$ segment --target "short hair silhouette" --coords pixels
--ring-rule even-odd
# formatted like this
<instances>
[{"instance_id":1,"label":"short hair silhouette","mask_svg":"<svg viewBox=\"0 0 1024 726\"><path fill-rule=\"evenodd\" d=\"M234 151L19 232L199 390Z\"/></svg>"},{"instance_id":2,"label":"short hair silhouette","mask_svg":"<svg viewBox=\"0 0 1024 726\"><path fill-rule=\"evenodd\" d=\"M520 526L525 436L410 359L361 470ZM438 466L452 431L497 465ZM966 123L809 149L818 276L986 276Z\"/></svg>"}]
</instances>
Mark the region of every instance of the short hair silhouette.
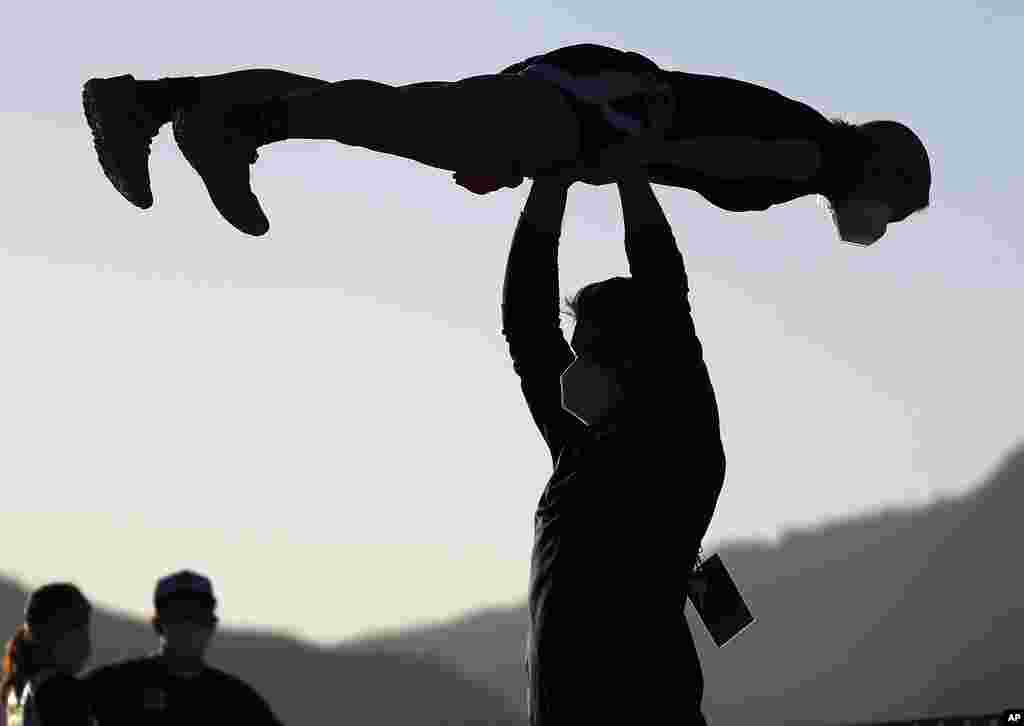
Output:
<instances>
[{"instance_id":1,"label":"short hair silhouette","mask_svg":"<svg viewBox=\"0 0 1024 726\"><path fill-rule=\"evenodd\" d=\"M659 334L651 324L653 301L643 293L642 284L631 277L617 276L591 283L579 289L575 295L565 298L566 314L579 323L583 321L596 327L599 332L586 351L596 363L616 370L620 382L627 393L640 393L640 382L648 379L647 373L662 361L664 348L658 346Z\"/></svg>"},{"instance_id":2,"label":"short hair silhouette","mask_svg":"<svg viewBox=\"0 0 1024 726\"><path fill-rule=\"evenodd\" d=\"M833 160L834 167L824 196L832 207L847 198L854 188L866 180L866 175L882 175L890 177L889 193L883 201L892 206L893 214L890 222L898 222L929 207L932 176L929 156L921 139L907 126L899 122L888 120L877 120L857 125L836 117L831 120L834 128L842 137L842 142L837 145L839 156ZM873 158L875 163L867 167L865 161Z\"/></svg>"}]
</instances>

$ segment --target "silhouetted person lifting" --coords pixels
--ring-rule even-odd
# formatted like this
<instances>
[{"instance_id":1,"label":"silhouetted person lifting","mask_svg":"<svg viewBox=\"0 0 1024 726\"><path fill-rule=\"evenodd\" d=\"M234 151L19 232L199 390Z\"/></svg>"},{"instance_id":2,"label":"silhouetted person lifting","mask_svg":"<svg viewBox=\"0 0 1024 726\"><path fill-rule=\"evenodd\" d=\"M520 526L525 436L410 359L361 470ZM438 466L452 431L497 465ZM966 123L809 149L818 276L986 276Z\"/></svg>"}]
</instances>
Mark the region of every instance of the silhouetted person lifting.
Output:
<instances>
[{"instance_id":1,"label":"silhouetted person lifting","mask_svg":"<svg viewBox=\"0 0 1024 726\"><path fill-rule=\"evenodd\" d=\"M530 631L526 648L531 726L706 723L701 713L703 678L694 642L683 613L688 579L724 483L725 465L716 400L690 312L687 277L673 234L642 167L616 171L625 225L625 248L631 274L586 285L568 302L576 323L568 346L559 326L558 244L571 176L538 177L533 184L510 247L503 288L502 329L531 415L549 449L555 469L537 505L529 590Z\"/></svg>"},{"instance_id":2,"label":"silhouetted person lifting","mask_svg":"<svg viewBox=\"0 0 1024 726\"><path fill-rule=\"evenodd\" d=\"M761 210L809 194L823 195L828 200L841 239L861 244L875 243L890 225L929 205L931 177L928 155L919 138L905 125L889 120L856 125L829 120L810 107L761 86L728 78L663 70L641 54L581 43L529 58L494 74L398 86L358 79L330 82L277 70L255 69L210 76L137 81L130 75L88 80L83 89L83 104L103 171L125 199L144 209L152 205L148 160L151 138L170 120L179 148L203 180L214 205L231 224L247 234L263 235L270 225L250 186L249 165L257 160L257 148L286 139L324 139L375 150L457 173L455 181L478 194L517 185L526 177L549 174L580 163L595 168L607 165L606 155L629 155L648 163L651 182L696 190L716 206L731 211Z\"/></svg>"}]
</instances>

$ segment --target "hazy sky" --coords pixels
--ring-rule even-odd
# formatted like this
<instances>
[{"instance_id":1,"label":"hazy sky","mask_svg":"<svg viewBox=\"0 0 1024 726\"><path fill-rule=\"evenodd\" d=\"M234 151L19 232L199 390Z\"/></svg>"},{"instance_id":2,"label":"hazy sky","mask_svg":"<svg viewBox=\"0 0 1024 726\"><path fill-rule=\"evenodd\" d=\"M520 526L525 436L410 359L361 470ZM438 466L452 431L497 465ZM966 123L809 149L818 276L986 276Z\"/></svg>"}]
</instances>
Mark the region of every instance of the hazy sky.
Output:
<instances>
[{"instance_id":1,"label":"hazy sky","mask_svg":"<svg viewBox=\"0 0 1024 726\"><path fill-rule=\"evenodd\" d=\"M933 207L866 250L842 245L818 200L809 197L760 213L725 213L690 191L658 187L690 270L694 312L722 412L729 475L704 549L734 538L773 539L788 528L812 526L889 506L915 506L971 488L1021 436L1024 243L1017 211L1022 203L1019 75L1024 18L1019 2L808 2L626 3L411 3L384 1L358 5L295 2L250 16L251 3L177 2L156 14L134 3L22 3L15 8L0 55L6 72L0 103L0 175L4 221L0 244L0 492L4 501L2 570L32 586L54 579L75 579L97 603L141 615L159 574L186 566L209 572L220 591L225 624L275 628L325 642L524 598L534 506L551 470L547 452L526 410L499 331L500 282L510 236L529 187L478 197L454 185L449 174L395 158L327 142L290 141L262 150L252 178L273 226L265 238L246 237L220 218L165 126L151 160L155 206L140 212L114 192L97 165L79 103L85 79L131 73L141 79L271 66L330 80L360 77L398 83L490 73L532 54L576 42L598 42L645 53L665 67L732 76L766 85L834 117L900 119L917 130L932 153ZM614 188L579 187L571 191L561 254L563 295L590 281L626 272L620 208Z\"/></svg>"}]
</instances>

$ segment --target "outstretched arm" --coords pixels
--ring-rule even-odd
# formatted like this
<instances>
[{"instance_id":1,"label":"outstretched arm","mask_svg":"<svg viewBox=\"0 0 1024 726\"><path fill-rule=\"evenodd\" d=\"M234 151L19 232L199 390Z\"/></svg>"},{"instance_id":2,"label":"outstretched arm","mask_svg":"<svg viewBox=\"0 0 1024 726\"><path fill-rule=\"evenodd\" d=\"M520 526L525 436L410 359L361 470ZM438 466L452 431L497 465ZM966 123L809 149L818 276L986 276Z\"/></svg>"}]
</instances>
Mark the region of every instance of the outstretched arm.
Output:
<instances>
[{"instance_id":1,"label":"outstretched arm","mask_svg":"<svg viewBox=\"0 0 1024 726\"><path fill-rule=\"evenodd\" d=\"M644 288L661 296L678 296L685 303L688 290L688 284L683 259L675 240L671 227L642 167L626 168L619 172L617 182L623 212L625 233L625 249L631 275L634 279L643 284Z\"/></svg>"},{"instance_id":2,"label":"outstretched arm","mask_svg":"<svg viewBox=\"0 0 1024 726\"><path fill-rule=\"evenodd\" d=\"M703 351L695 330L688 299L688 280L682 255L677 245L670 225L647 177L646 169L634 166L621 168L616 171L618 187L623 211L625 232L625 250L632 278L637 282L646 300L647 315L654 324L650 333L657 335L660 349L667 360L703 360Z\"/></svg>"},{"instance_id":3,"label":"outstretched arm","mask_svg":"<svg viewBox=\"0 0 1024 726\"><path fill-rule=\"evenodd\" d=\"M561 407L560 376L574 357L561 331L559 319L558 247L569 182L563 179L542 177L533 182L527 202L519 218L507 260L502 295L502 330L530 412L550 451L553 463L567 440L583 424Z\"/></svg>"}]
</instances>

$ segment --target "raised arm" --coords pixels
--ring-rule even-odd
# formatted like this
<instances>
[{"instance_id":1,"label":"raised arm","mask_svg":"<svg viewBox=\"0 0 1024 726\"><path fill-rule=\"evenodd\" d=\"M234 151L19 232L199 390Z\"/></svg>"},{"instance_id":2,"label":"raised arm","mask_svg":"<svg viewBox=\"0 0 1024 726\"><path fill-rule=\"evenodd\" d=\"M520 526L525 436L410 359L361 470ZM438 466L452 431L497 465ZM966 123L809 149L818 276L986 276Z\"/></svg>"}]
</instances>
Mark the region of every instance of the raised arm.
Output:
<instances>
[{"instance_id":1,"label":"raised arm","mask_svg":"<svg viewBox=\"0 0 1024 726\"><path fill-rule=\"evenodd\" d=\"M625 249L631 275L645 295L649 322L653 324L664 360L677 367L682 360L703 361L703 350L695 329L688 298L689 290L683 259L668 221L647 178L647 172L645 168L619 169L617 181L623 211L625 232Z\"/></svg>"},{"instance_id":2,"label":"raised arm","mask_svg":"<svg viewBox=\"0 0 1024 726\"><path fill-rule=\"evenodd\" d=\"M558 246L568 191L568 181L541 177L533 182L527 202L519 218L507 260L502 295L502 330L530 412L549 449L554 463L565 443L583 424L561 407L560 376L574 357L561 331L559 320Z\"/></svg>"},{"instance_id":3,"label":"raised arm","mask_svg":"<svg viewBox=\"0 0 1024 726\"><path fill-rule=\"evenodd\" d=\"M646 168L637 167L620 171L617 181L623 213L625 233L625 250L632 278L643 284L644 288L660 296L679 297L685 304L688 291L688 283L682 255L678 248L670 225L647 178Z\"/></svg>"}]
</instances>

